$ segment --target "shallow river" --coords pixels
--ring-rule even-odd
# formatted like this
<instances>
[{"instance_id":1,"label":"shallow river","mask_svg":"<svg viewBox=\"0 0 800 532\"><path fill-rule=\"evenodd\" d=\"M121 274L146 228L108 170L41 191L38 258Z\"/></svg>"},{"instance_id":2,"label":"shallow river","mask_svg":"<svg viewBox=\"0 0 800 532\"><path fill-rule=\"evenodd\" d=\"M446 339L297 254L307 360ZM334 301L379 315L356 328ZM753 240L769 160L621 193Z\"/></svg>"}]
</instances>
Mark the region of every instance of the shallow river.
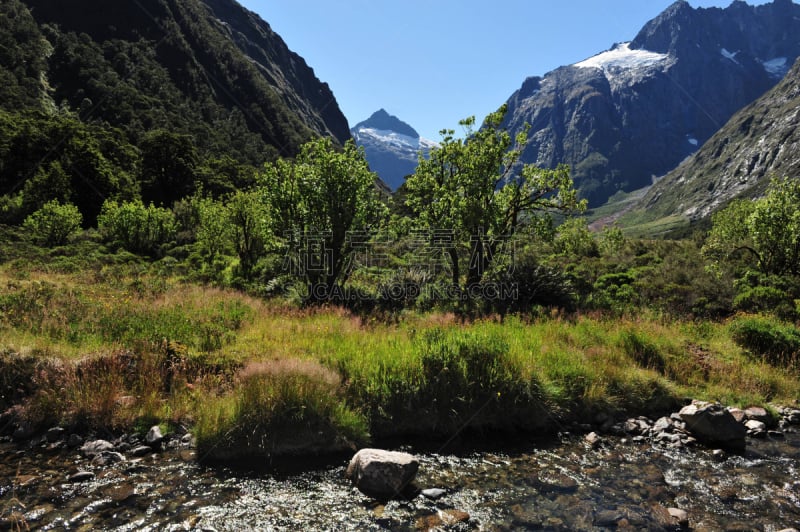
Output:
<instances>
[{"instance_id":1,"label":"shallow river","mask_svg":"<svg viewBox=\"0 0 800 532\"><path fill-rule=\"evenodd\" d=\"M359 493L343 477L346 459L329 466L309 465L304 473L246 473L197 465L191 450L175 450L103 466L93 465L75 451L19 450L10 444L0 444L0 529L85 530L429 530L662 530L671 525L667 507L687 511L692 530L750 530L773 531L800 526L800 435L788 433L785 439L749 440L745 456L716 456L703 448L674 450L609 438L595 451L577 437L566 437L557 443L508 446L502 451L473 451L456 454L416 450L422 464L416 481L420 488L445 488L446 494L436 501L420 496L410 501L377 504ZM67 482L68 476L79 470L93 471L95 478L81 482Z\"/></svg>"}]
</instances>

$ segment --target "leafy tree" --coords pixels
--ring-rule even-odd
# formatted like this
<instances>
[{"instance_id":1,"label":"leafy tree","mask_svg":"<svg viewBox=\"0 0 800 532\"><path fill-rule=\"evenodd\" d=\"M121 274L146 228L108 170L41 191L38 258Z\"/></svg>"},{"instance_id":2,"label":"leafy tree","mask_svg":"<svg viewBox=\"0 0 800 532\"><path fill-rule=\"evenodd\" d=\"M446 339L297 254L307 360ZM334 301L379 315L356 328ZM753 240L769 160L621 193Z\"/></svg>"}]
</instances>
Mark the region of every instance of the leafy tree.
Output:
<instances>
[{"instance_id":1,"label":"leafy tree","mask_svg":"<svg viewBox=\"0 0 800 532\"><path fill-rule=\"evenodd\" d=\"M233 245L239 258L239 267L241 275L248 280L253 277L254 269L258 261L265 253L270 242L268 218L269 214L261 201L260 195L256 192L246 192L240 191L233 195L227 202L227 215L226 219L229 226L229 235L232 235ZM216 226L212 231L223 232L224 228ZM206 229L209 233L212 229L210 223L206 225ZM205 210L205 217L213 213L209 210Z\"/></svg>"},{"instance_id":2,"label":"leafy tree","mask_svg":"<svg viewBox=\"0 0 800 532\"><path fill-rule=\"evenodd\" d=\"M787 274L797 276L800 272L800 181L787 179L772 181L765 196L756 200L736 200L712 217L712 227L703 250L704 255L711 260L711 267L717 270L740 252L751 258L754 265L761 273L781 276Z\"/></svg>"},{"instance_id":3,"label":"leafy tree","mask_svg":"<svg viewBox=\"0 0 800 532\"><path fill-rule=\"evenodd\" d=\"M614 255L620 253L626 242L626 238L622 230L617 226L606 226L601 233L598 244L601 252L607 255Z\"/></svg>"},{"instance_id":4,"label":"leafy tree","mask_svg":"<svg viewBox=\"0 0 800 532\"><path fill-rule=\"evenodd\" d=\"M311 293L325 299L333 288L348 277L347 262L359 237L367 231L375 228L384 213L384 208L377 198L376 177L369 169L362 149L356 147L353 141L349 141L339 150L328 137L305 143L295 161L280 160L266 164L260 179L260 189L264 203L268 209L273 232L284 239L284 247L295 271L305 279L311 289Z\"/></svg>"},{"instance_id":5,"label":"leafy tree","mask_svg":"<svg viewBox=\"0 0 800 532\"><path fill-rule=\"evenodd\" d=\"M196 229L196 240L198 248L207 262L211 264L220 256L230 249L233 240L232 233L233 227L228 221L229 211L224 203L207 198L195 200L199 216L199 223Z\"/></svg>"},{"instance_id":6,"label":"leafy tree","mask_svg":"<svg viewBox=\"0 0 800 532\"><path fill-rule=\"evenodd\" d=\"M506 105L487 116L482 127L475 132L475 116L459 122L465 130L464 139L456 138L453 130L443 130L440 146L430 151L429 158L420 158L416 172L406 180L406 204L413 214L415 228L427 231L443 230L452 233L452 244L443 249L449 258L453 286L460 286L462 273L466 273L466 288L476 285L490 268L495 257L507 250L508 242L523 227L549 226L552 211L570 212L585 209L585 201L579 201L567 167L562 165L554 169L544 169L525 164L517 171L521 150L527 140L527 130L513 138L501 125L507 109Z\"/></svg>"},{"instance_id":7,"label":"leafy tree","mask_svg":"<svg viewBox=\"0 0 800 532\"><path fill-rule=\"evenodd\" d=\"M151 202L164 206L170 206L176 201L190 195L195 191L199 159L191 137L164 130L158 130L147 134L141 144L142 160L142 197L145 202Z\"/></svg>"},{"instance_id":8,"label":"leafy tree","mask_svg":"<svg viewBox=\"0 0 800 532\"><path fill-rule=\"evenodd\" d=\"M98 227L108 240L118 243L130 252L152 255L160 254L162 246L174 240L177 230L177 224L174 215L171 210L157 207L151 204L147 207L139 200L120 203L111 200L104 202L98 220Z\"/></svg>"},{"instance_id":9,"label":"leafy tree","mask_svg":"<svg viewBox=\"0 0 800 532\"><path fill-rule=\"evenodd\" d=\"M44 204L42 208L27 217L24 222L23 226L28 229L39 243L45 246L55 246L65 244L70 236L80 229L83 217L77 207L71 204L62 204L57 200L53 200Z\"/></svg>"},{"instance_id":10,"label":"leafy tree","mask_svg":"<svg viewBox=\"0 0 800 532\"><path fill-rule=\"evenodd\" d=\"M557 228L554 243L556 250L562 253L574 256L593 257L598 256L599 252L598 245L588 228L586 219L576 217L568 219Z\"/></svg>"}]
</instances>

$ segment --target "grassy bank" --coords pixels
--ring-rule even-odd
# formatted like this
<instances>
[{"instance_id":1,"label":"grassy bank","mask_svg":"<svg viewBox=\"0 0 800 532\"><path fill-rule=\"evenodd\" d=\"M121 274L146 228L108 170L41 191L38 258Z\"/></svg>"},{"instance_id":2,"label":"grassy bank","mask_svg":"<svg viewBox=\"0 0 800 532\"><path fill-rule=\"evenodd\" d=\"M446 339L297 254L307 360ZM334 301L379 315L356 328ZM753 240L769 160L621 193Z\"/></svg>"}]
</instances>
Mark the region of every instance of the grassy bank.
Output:
<instances>
[{"instance_id":1,"label":"grassy bank","mask_svg":"<svg viewBox=\"0 0 800 532\"><path fill-rule=\"evenodd\" d=\"M725 323L673 321L654 314L609 318L600 315L548 316L529 321L514 317L463 323L451 314L407 314L390 324L359 318L337 308L298 309L276 302L266 302L234 292L189 284L129 266L111 264L89 271L29 267L23 270L6 265L0 272L0 402L3 410L15 405L19 419L36 429L62 425L107 432L143 430L154 423L183 424L194 429L202 455L219 458L325 452L386 437L449 437L466 432L494 433L498 431L540 432L557 428L569 420L585 420L600 412L620 415L659 412L688 397L741 405L794 402L800 395L796 359L791 356L792 327L782 325L772 346L788 345L779 357L757 355L771 352L752 338L763 339L771 322L743 315Z\"/></svg>"}]
</instances>

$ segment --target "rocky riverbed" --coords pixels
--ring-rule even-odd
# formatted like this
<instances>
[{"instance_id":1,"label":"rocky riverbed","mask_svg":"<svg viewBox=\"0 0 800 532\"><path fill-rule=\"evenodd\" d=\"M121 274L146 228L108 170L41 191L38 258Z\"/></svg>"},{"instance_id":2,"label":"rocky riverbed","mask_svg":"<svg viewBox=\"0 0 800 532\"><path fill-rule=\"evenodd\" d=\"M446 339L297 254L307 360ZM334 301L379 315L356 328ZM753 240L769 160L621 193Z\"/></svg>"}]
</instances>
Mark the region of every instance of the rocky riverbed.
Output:
<instances>
[{"instance_id":1,"label":"rocky riverbed","mask_svg":"<svg viewBox=\"0 0 800 532\"><path fill-rule=\"evenodd\" d=\"M288 530L626 530L753 530L774 532L800 526L800 435L795 431L800 411L787 408L773 428L751 425L744 450L737 454L697 442L679 416L657 419L595 420L593 437L577 426L550 440L493 443L489 450L402 448L415 454L421 463L415 484L424 491L411 498L379 503L357 491L344 475L349 456L321 466L307 465L300 472L278 473L261 462L248 471L203 466L197 462L190 434L130 436L108 440L86 439L56 430L23 443L3 440L0 444L0 529L85 530L232 530L255 529ZM760 412L752 411L739 420L744 424Z\"/></svg>"}]
</instances>

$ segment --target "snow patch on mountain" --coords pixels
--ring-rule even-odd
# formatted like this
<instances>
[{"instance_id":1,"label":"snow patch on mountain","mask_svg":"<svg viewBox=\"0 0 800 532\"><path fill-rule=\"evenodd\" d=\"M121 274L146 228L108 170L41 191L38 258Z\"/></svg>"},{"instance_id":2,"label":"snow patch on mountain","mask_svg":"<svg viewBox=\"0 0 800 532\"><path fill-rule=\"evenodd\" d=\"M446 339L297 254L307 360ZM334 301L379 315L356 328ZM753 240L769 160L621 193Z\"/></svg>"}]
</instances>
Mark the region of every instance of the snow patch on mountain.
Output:
<instances>
[{"instance_id":1,"label":"snow patch on mountain","mask_svg":"<svg viewBox=\"0 0 800 532\"><path fill-rule=\"evenodd\" d=\"M762 64L769 75L774 78L783 78L789 70L790 65L786 57L778 57L767 61L763 61Z\"/></svg>"},{"instance_id":2,"label":"snow patch on mountain","mask_svg":"<svg viewBox=\"0 0 800 532\"><path fill-rule=\"evenodd\" d=\"M629 42L617 44L611 49L591 57L573 65L580 68L600 68L606 71L612 71L618 69L626 69L646 67L656 65L663 62L669 58L668 54L663 54L646 50L631 50Z\"/></svg>"},{"instance_id":3,"label":"snow patch on mountain","mask_svg":"<svg viewBox=\"0 0 800 532\"><path fill-rule=\"evenodd\" d=\"M739 52L740 51L735 52L731 52L727 50L727 49L723 47L720 51L721 55L724 57L737 64L740 64L738 60L736 60L736 56Z\"/></svg>"},{"instance_id":4,"label":"snow patch on mountain","mask_svg":"<svg viewBox=\"0 0 800 532\"><path fill-rule=\"evenodd\" d=\"M420 150L418 149L428 150L432 147L437 146L436 142L420 137L414 137L393 131L389 130L382 130L373 128L363 127L354 132L357 141L365 141L369 138L377 142L385 144L387 146L403 149Z\"/></svg>"},{"instance_id":5,"label":"snow patch on mountain","mask_svg":"<svg viewBox=\"0 0 800 532\"><path fill-rule=\"evenodd\" d=\"M630 42L617 43L609 50L572 65L579 68L598 68L602 70L609 81L614 85L628 85L645 76L656 69L664 69L670 65L673 59L667 54L659 53L641 49L630 49Z\"/></svg>"}]
</instances>

